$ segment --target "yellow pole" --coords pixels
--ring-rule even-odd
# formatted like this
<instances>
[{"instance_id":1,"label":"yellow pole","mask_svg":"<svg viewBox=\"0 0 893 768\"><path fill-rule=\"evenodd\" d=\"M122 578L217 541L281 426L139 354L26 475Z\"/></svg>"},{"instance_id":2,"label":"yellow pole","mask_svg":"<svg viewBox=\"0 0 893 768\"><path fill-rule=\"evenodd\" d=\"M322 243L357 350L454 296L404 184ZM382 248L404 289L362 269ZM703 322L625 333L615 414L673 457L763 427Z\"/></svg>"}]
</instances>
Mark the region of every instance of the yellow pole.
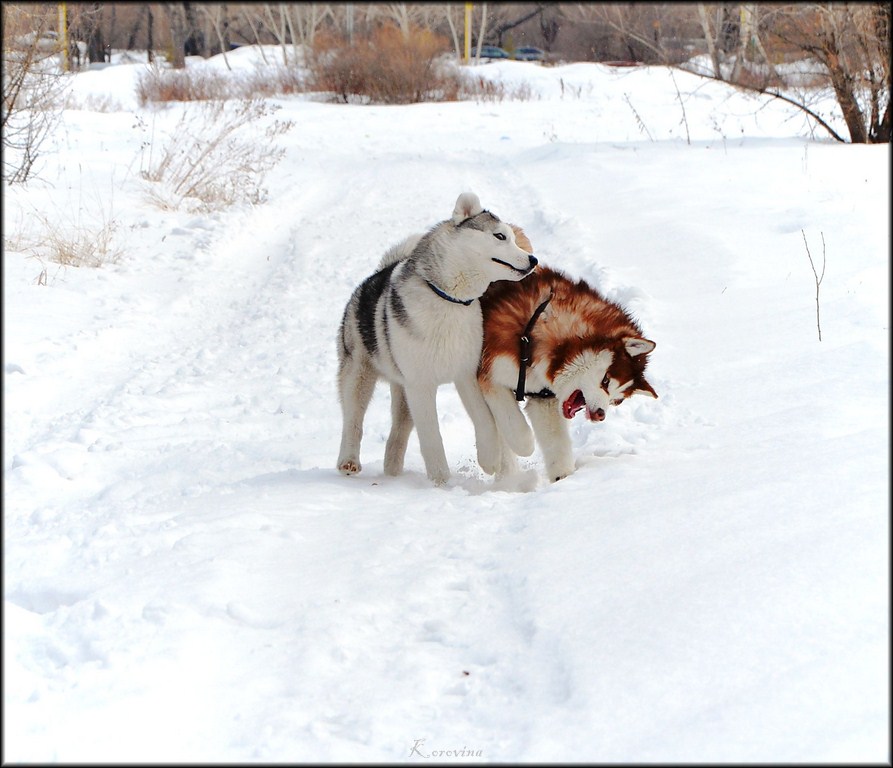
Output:
<instances>
[{"instance_id":1,"label":"yellow pole","mask_svg":"<svg viewBox=\"0 0 893 768\"><path fill-rule=\"evenodd\" d=\"M471 40L471 30L472 12L473 4L470 2L465 2L465 16L464 39L464 60L468 62L470 58Z\"/></svg>"},{"instance_id":2,"label":"yellow pole","mask_svg":"<svg viewBox=\"0 0 893 768\"><path fill-rule=\"evenodd\" d=\"M70 65L68 47L67 18L67 10L66 3L59 3L58 15L59 30L58 37L61 49L63 71L70 72Z\"/></svg>"}]
</instances>

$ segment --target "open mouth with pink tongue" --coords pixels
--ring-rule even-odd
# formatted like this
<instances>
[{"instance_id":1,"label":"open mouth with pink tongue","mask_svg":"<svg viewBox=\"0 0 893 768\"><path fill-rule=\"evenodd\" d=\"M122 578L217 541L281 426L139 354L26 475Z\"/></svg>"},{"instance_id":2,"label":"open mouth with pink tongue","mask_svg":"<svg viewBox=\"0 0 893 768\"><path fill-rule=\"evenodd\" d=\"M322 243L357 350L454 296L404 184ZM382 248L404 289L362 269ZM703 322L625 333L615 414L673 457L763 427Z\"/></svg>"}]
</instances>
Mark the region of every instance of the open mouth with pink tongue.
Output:
<instances>
[{"instance_id":1,"label":"open mouth with pink tongue","mask_svg":"<svg viewBox=\"0 0 893 768\"><path fill-rule=\"evenodd\" d=\"M586 402L581 390L575 390L564 402L562 406L563 414L566 419L570 419L580 410L586 406Z\"/></svg>"},{"instance_id":2,"label":"open mouth with pink tongue","mask_svg":"<svg viewBox=\"0 0 893 768\"><path fill-rule=\"evenodd\" d=\"M570 419L580 410L586 407L586 403L585 398L581 390L576 390L570 396L562 405L563 414L566 419ZM586 415L590 421L604 421L606 414L602 408L597 408L595 411L587 410Z\"/></svg>"}]
</instances>

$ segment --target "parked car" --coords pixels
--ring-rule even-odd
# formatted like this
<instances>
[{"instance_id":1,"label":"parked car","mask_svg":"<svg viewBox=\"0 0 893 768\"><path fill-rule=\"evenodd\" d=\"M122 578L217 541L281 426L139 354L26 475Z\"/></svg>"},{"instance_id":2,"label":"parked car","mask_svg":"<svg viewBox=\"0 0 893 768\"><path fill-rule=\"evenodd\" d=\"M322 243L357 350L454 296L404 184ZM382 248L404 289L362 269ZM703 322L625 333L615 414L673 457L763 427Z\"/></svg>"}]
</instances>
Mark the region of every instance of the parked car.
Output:
<instances>
[{"instance_id":1,"label":"parked car","mask_svg":"<svg viewBox=\"0 0 893 768\"><path fill-rule=\"evenodd\" d=\"M509 54L503 49L499 47L491 45L481 45L480 57L485 58L509 58Z\"/></svg>"},{"instance_id":2,"label":"parked car","mask_svg":"<svg viewBox=\"0 0 893 768\"><path fill-rule=\"evenodd\" d=\"M545 56L545 52L541 49L531 46L523 46L516 49L514 53L514 58L521 61L542 61Z\"/></svg>"}]
</instances>

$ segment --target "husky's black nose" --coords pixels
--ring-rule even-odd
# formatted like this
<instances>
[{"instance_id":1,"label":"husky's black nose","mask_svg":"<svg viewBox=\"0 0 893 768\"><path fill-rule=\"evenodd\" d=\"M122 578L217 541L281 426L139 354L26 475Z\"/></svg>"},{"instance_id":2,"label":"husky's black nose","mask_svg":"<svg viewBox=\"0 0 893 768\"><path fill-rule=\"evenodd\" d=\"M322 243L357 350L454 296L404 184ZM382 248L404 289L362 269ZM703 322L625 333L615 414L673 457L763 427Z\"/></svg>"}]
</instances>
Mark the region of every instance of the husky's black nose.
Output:
<instances>
[{"instance_id":1,"label":"husky's black nose","mask_svg":"<svg viewBox=\"0 0 893 768\"><path fill-rule=\"evenodd\" d=\"M529 262L529 269L532 270L537 266L538 261L532 254L528 254Z\"/></svg>"}]
</instances>

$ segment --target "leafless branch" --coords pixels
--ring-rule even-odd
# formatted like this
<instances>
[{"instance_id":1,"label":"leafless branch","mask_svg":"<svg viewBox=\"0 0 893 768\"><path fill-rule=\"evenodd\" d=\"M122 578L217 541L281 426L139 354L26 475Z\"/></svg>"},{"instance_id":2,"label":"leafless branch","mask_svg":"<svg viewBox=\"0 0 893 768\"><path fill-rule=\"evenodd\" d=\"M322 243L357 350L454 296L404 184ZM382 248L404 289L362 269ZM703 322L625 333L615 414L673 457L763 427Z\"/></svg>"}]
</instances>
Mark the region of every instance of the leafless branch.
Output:
<instances>
[{"instance_id":1,"label":"leafless branch","mask_svg":"<svg viewBox=\"0 0 893 768\"><path fill-rule=\"evenodd\" d=\"M822 338L820 322L820 300L819 298L820 286L824 277L826 264L825 243L823 233L820 232L823 248L823 258L821 274L817 272L813 259L811 255L805 233L801 228L801 231L809 260L815 278L816 292L816 317L818 334L818 338L821 343Z\"/></svg>"}]
</instances>

